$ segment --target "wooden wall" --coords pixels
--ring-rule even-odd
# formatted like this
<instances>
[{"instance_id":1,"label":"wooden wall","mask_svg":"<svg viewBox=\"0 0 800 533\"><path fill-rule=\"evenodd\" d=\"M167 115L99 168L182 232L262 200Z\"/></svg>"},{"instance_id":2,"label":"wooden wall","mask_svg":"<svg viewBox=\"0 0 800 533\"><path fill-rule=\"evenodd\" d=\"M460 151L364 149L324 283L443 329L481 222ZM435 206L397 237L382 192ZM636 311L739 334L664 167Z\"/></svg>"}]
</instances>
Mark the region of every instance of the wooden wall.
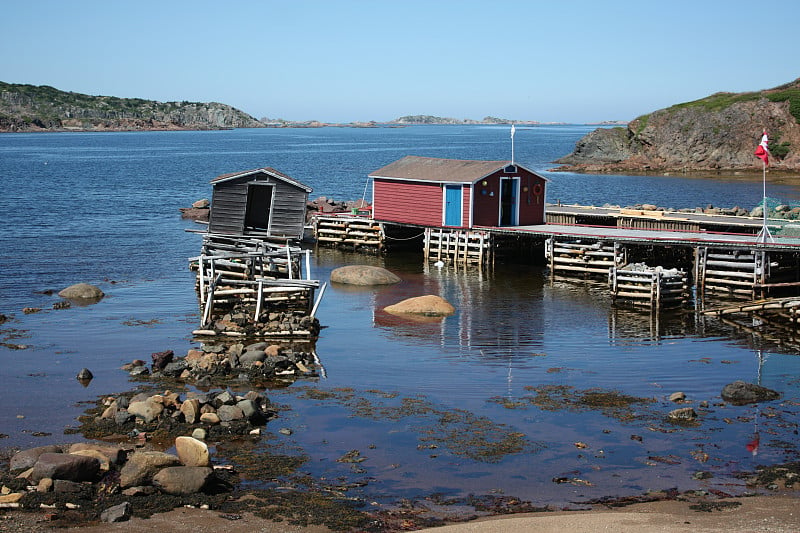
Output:
<instances>
[{"instance_id":1,"label":"wooden wall","mask_svg":"<svg viewBox=\"0 0 800 533\"><path fill-rule=\"evenodd\" d=\"M270 216L271 218L269 236L302 239L308 193L292 184L263 173L258 173L235 178L214 184L209 225L209 232L231 235L244 235L248 234L244 226L247 204L248 184L253 182L266 183L274 185L274 196Z\"/></svg>"},{"instance_id":2,"label":"wooden wall","mask_svg":"<svg viewBox=\"0 0 800 533\"><path fill-rule=\"evenodd\" d=\"M373 183L373 217L377 220L391 222L415 224L429 226L441 226L443 221L443 189L439 183L430 183L383 180L376 178Z\"/></svg>"}]
</instances>

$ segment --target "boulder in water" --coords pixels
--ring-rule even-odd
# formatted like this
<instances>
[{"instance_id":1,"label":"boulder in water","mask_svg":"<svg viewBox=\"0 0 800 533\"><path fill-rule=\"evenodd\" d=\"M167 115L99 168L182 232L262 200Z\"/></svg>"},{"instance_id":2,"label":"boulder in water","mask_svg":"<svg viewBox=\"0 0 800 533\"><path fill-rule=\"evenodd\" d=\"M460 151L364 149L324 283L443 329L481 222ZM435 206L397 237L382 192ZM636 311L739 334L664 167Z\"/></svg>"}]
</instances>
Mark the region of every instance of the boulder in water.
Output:
<instances>
[{"instance_id":1,"label":"boulder in water","mask_svg":"<svg viewBox=\"0 0 800 533\"><path fill-rule=\"evenodd\" d=\"M58 295L64 298L75 300L93 301L102 299L105 295L102 290L95 286L87 283L78 283L68 287L59 292Z\"/></svg>"},{"instance_id":2,"label":"boulder in water","mask_svg":"<svg viewBox=\"0 0 800 533\"><path fill-rule=\"evenodd\" d=\"M344 284L365 286L380 285L389 285L401 282L400 278L391 272L381 267L362 265L350 265L338 268L331 272L330 278L331 282Z\"/></svg>"},{"instance_id":3,"label":"boulder in water","mask_svg":"<svg viewBox=\"0 0 800 533\"><path fill-rule=\"evenodd\" d=\"M723 400L734 405L743 405L779 399L780 395L778 392L756 384L744 382L740 380L728 384L722 389L721 396Z\"/></svg>"},{"instance_id":4,"label":"boulder in water","mask_svg":"<svg viewBox=\"0 0 800 533\"><path fill-rule=\"evenodd\" d=\"M410 298L384 308L385 311L392 314L411 314L427 316L448 316L455 313L455 308L448 302L439 296L433 295L425 295L417 297Z\"/></svg>"}]
</instances>

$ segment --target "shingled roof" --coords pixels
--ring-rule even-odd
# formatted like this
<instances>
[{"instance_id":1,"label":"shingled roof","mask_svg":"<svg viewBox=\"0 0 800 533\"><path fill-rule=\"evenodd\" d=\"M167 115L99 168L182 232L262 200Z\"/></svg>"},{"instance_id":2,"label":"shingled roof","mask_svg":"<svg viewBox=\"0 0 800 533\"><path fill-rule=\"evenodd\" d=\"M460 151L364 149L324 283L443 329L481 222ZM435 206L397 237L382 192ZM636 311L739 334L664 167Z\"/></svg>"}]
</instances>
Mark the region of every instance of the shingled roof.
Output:
<instances>
[{"instance_id":1,"label":"shingled roof","mask_svg":"<svg viewBox=\"0 0 800 533\"><path fill-rule=\"evenodd\" d=\"M412 156L406 156L369 174L371 178L394 179L404 180L459 183L472 183L497 171L511 164L511 161L491 161L446 159Z\"/></svg>"},{"instance_id":2,"label":"shingled roof","mask_svg":"<svg viewBox=\"0 0 800 533\"><path fill-rule=\"evenodd\" d=\"M211 181L212 184L216 184L222 182L233 179L261 173L267 174L275 178L296 186L301 189L305 190L307 192L312 192L312 188L271 167L265 167L256 169L225 174L218 176Z\"/></svg>"}]
</instances>

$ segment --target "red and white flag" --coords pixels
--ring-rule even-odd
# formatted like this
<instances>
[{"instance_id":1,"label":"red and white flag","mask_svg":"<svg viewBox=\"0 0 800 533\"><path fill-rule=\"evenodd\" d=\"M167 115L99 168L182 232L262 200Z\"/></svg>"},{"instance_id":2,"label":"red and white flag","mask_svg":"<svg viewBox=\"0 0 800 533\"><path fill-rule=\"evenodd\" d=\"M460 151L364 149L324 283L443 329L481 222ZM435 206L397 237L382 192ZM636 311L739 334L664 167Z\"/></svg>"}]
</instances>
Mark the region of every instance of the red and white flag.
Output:
<instances>
[{"instance_id":1,"label":"red and white flag","mask_svg":"<svg viewBox=\"0 0 800 533\"><path fill-rule=\"evenodd\" d=\"M766 131L764 131L760 144L757 147L754 155L761 159L765 165L769 165L768 137Z\"/></svg>"}]
</instances>

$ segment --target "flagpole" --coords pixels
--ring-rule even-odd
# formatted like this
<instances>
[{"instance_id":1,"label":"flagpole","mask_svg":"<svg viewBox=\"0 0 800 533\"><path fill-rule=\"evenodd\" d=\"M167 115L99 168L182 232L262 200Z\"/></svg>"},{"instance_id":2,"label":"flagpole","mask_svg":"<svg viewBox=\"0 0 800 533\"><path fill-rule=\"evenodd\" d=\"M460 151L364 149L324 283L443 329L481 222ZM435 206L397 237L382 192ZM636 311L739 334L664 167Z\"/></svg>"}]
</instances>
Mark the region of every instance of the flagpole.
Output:
<instances>
[{"instance_id":1,"label":"flagpole","mask_svg":"<svg viewBox=\"0 0 800 533\"><path fill-rule=\"evenodd\" d=\"M762 180L763 190L763 201L762 205L763 223L761 231L758 236L758 242L766 243L768 238L770 242L775 242L768 228L767 221L767 216L768 212L766 190L766 168L769 155L768 140L766 129L764 129L761 142L757 148L755 155L761 159L762 159L762 166L763 176Z\"/></svg>"},{"instance_id":2,"label":"flagpole","mask_svg":"<svg viewBox=\"0 0 800 533\"><path fill-rule=\"evenodd\" d=\"M513 166L514 162L514 140L515 128L514 124L512 124L511 129L511 163Z\"/></svg>"},{"instance_id":3,"label":"flagpole","mask_svg":"<svg viewBox=\"0 0 800 533\"><path fill-rule=\"evenodd\" d=\"M763 177L762 181L763 187L763 201L762 205L763 217L763 223L761 232L759 234L758 242L766 243L768 238L770 242L775 242L769 230L767 223L767 213L768 207L767 207L766 184L766 162L762 160Z\"/></svg>"}]
</instances>

